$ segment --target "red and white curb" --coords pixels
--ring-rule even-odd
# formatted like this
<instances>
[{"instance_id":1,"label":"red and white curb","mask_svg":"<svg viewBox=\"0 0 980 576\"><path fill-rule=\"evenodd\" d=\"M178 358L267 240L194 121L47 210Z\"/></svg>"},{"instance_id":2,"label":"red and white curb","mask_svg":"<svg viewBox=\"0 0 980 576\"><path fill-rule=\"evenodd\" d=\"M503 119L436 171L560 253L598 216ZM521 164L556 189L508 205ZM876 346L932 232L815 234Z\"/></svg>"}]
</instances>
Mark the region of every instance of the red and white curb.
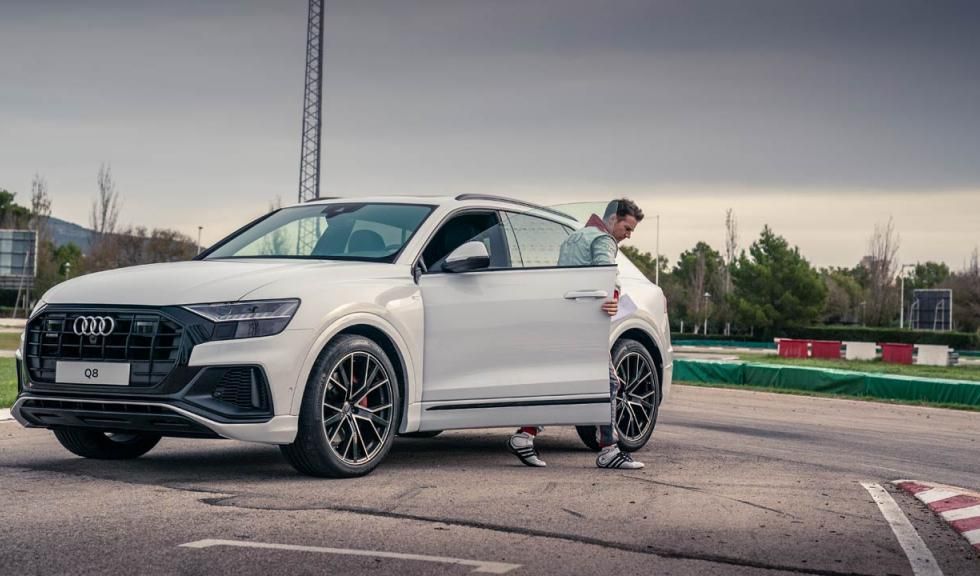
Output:
<instances>
[{"instance_id":1,"label":"red and white curb","mask_svg":"<svg viewBox=\"0 0 980 576\"><path fill-rule=\"evenodd\" d=\"M912 480L899 480L891 483L900 489L914 496L939 516L966 539L976 550L980 552L980 493L956 487L928 482Z\"/></svg>"}]
</instances>

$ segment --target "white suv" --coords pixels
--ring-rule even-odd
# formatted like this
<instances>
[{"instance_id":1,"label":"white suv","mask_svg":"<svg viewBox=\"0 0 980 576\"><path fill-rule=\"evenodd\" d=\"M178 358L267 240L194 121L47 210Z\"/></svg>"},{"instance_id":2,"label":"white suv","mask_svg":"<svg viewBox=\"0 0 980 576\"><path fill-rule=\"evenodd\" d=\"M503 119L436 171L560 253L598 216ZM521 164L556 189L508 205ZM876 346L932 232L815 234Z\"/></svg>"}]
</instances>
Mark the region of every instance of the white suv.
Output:
<instances>
[{"instance_id":1,"label":"white suv","mask_svg":"<svg viewBox=\"0 0 980 576\"><path fill-rule=\"evenodd\" d=\"M248 224L192 261L127 268L74 278L51 289L31 315L18 356L18 398L11 412L23 426L50 428L66 449L84 457L121 459L142 456L164 436L220 437L279 445L288 461L301 472L319 476L350 477L368 473L386 456L395 435L433 436L441 430L526 425L578 425L583 442L595 448L594 424L609 422L608 358L611 350L623 384L618 405L618 426L625 449L636 450L648 441L671 381L672 355L663 292L621 256L617 275L624 297L621 314L611 322L599 307L616 287L617 267L558 267L560 243L581 223L566 213L505 198L466 194L454 198L410 197L321 200L278 210Z\"/></svg>"}]
</instances>

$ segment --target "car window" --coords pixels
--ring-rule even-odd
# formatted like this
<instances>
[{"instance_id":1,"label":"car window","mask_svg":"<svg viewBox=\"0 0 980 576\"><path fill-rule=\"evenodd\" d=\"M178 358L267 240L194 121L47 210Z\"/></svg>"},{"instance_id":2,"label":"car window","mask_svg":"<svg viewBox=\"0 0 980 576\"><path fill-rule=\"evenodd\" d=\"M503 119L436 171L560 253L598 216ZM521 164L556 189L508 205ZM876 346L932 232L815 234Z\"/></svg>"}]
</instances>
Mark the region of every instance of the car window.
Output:
<instances>
[{"instance_id":1,"label":"car window","mask_svg":"<svg viewBox=\"0 0 980 576\"><path fill-rule=\"evenodd\" d=\"M553 267L558 265L559 254L562 244L568 237L572 230L564 225L542 218L525 214L505 213L505 227L507 240L515 267L520 266L527 268L546 267Z\"/></svg>"},{"instance_id":2,"label":"car window","mask_svg":"<svg viewBox=\"0 0 980 576\"><path fill-rule=\"evenodd\" d=\"M398 227L374 221L366 220L357 220L353 226L351 236L348 240L348 250L351 249L352 238L356 249L358 238L367 239L374 236L379 237L386 248L397 247L401 246L405 241L407 236L408 230Z\"/></svg>"},{"instance_id":3,"label":"car window","mask_svg":"<svg viewBox=\"0 0 980 576\"><path fill-rule=\"evenodd\" d=\"M322 235L328 225L321 217L317 216L296 219L279 226L251 241L235 253L235 257L295 257L305 255L309 255L318 238Z\"/></svg>"},{"instance_id":4,"label":"car window","mask_svg":"<svg viewBox=\"0 0 980 576\"><path fill-rule=\"evenodd\" d=\"M434 273L441 271L441 266L452 252L467 242L478 241L484 243L490 255L490 269L508 268L511 266L509 253L499 218L496 212L479 212L460 213L444 223L431 239L421 255L427 270Z\"/></svg>"},{"instance_id":5,"label":"car window","mask_svg":"<svg viewBox=\"0 0 980 576\"><path fill-rule=\"evenodd\" d=\"M223 258L296 258L337 259L391 262L433 210L433 206L380 203L331 203L299 206L282 209L223 240L211 251L204 255L204 259Z\"/></svg>"}]
</instances>

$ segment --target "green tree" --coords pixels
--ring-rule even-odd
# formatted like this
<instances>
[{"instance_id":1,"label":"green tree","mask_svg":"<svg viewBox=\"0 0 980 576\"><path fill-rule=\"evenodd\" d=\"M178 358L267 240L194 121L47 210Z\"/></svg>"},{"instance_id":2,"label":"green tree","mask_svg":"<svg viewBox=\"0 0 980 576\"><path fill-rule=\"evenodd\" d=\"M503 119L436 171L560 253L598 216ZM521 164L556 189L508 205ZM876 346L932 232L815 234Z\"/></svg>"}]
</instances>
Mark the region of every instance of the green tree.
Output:
<instances>
[{"instance_id":1,"label":"green tree","mask_svg":"<svg viewBox=\"0 0 980 576\"><path fill-rule=\"evenodd\" d=\"M915 267L905 280L905 284L908 298L912 290L936 288L950 277L951 273L949 267L944 263L929 261L923 263L917 263Z\"/></svg>"},{"instance_id":2,"label":"green tree","mask_svg":"<svg viewBox=\"0 0 980 576\"><path fill-rule=\"evenodd\" d=\"M85 272L84 267L84 257L80 247L71 242L52 250L54 258L59 273L63 279L77 276Z\"/></svg>"},{"instance_id":3,"label":"green tree","mask_svg":"<svg viewBox=\"0 0 980 576\"><path fill-rule=\"evenodd\" d=\"M18 205L15 201L16 194L5 189L0 188L0 228L19 229L27 229L31 219L31 212L28 208Z\"/></svg>"},{"instance_id":4,"label":"green tree","mask_svg":"<svg viewBox=\"0 0 980 576\"><path fill-rule=\"evenodd\" d=\"M621 250L630 260L652 283L656 278L657 258L649 252L642 252L635 247L628 245L622 245ZM669 272L669 267L667 259L661 255L659 262L661 281Z\"/></svg>"},{"instance_id":5,"label":"green tree","mask_svg":"<svg viewBox=\"0 0 980 576\"><path fill-rule=\"evenodd\" d=\"M790 247L786 240L765 225L758 240L751 245L748 257L743 251L732 274L734 287L733 304L736 317L741 324L758 328L769 334L779 334L784 328L810 324L818 318L823 308L826 292L825 284L806 259L801 256L797 247Z\"/></svg>"},{"instance_id":6,"label":"green tree","mask_svg":"<svg viewBox=\"0 0 980 576\"><path fill-rule=\"evenodd\" d=\"M673 299L677 301L676 310L679 319L683 319L688 325L696 328L702 325L706 318L713 322L722 319L726 316L726 305L724 297L725 267L722 255L705 242L700 241L691 249L681 253L671 275L680 288L679 293Z\"/></svg>"}]
</instances>

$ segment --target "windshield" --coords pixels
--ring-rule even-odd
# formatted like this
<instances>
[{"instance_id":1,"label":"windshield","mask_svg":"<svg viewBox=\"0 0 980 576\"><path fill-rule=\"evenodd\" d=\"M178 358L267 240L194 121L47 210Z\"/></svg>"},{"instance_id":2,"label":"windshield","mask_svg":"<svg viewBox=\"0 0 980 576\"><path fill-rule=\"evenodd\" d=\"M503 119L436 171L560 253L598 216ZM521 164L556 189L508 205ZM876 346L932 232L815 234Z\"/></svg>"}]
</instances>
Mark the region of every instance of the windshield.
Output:
<instances>
[{"instance_id":1,"label":"windshield","mask_svg":"<svg viewBox=\"0 0 980 576\"><path fill-rule=\"evenodd\" d=\"M404 246L433 210L435 206L385 203L333 203L291 207L279 210L225 239L204 255L204 259L247 258L294 258L356 260L379 262L393 262Z\"/></svg>"}]
</instances>

